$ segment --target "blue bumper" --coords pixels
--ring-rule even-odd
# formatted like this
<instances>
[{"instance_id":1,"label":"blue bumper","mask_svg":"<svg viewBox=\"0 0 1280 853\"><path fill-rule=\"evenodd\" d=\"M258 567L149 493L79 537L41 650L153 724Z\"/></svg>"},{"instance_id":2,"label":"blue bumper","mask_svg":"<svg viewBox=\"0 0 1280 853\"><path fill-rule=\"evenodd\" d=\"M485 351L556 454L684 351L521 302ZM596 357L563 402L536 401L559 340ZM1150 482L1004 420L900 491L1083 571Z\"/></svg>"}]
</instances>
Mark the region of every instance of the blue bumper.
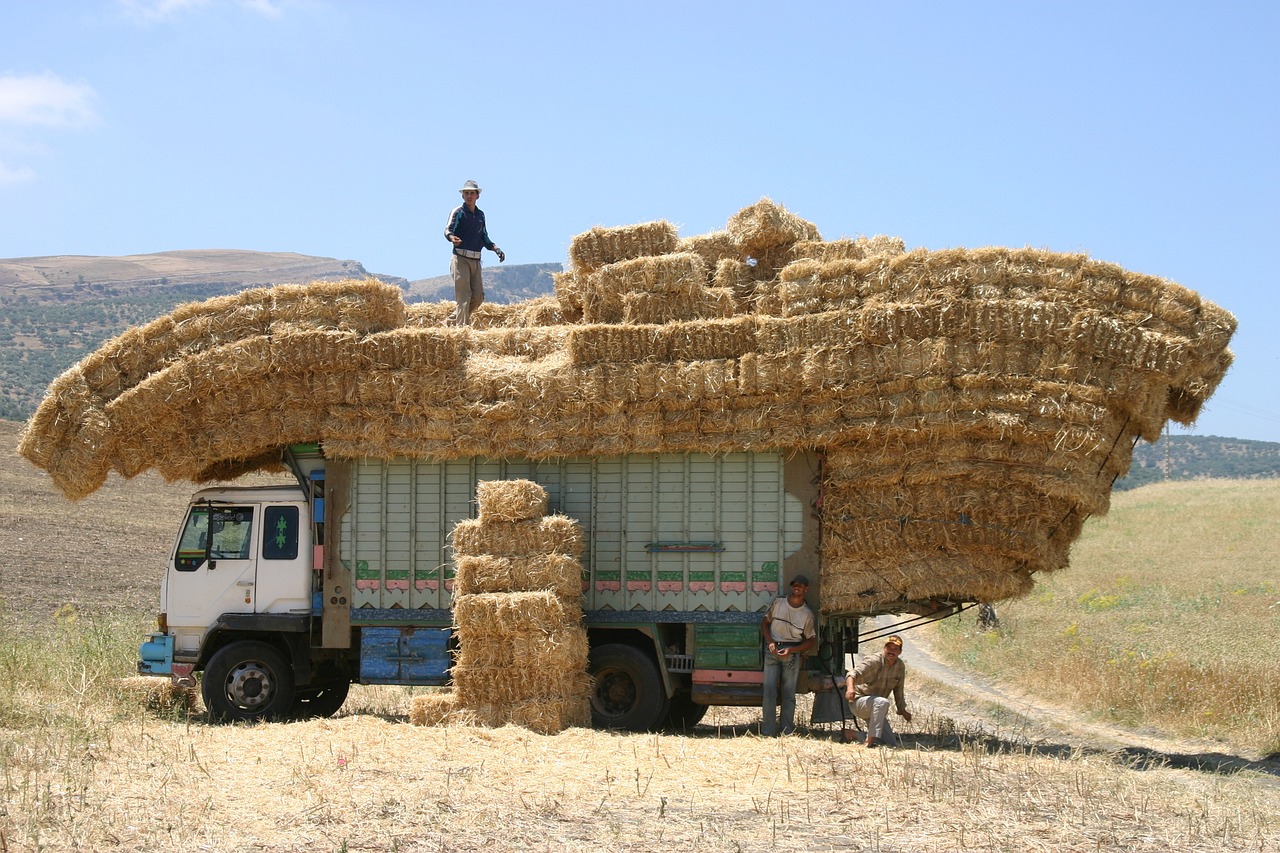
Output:
<instances>
[{"instance_id":1,"label":"blue bumper","mask_svg":"<svg viewBox=\"0 0 1280 853\"><path fill-rule=\"evenodd\" d=\"M173 675L173 637L165 634L153 634L139 647L138 673L145 675Z\"/></svg>"}]
</instances>

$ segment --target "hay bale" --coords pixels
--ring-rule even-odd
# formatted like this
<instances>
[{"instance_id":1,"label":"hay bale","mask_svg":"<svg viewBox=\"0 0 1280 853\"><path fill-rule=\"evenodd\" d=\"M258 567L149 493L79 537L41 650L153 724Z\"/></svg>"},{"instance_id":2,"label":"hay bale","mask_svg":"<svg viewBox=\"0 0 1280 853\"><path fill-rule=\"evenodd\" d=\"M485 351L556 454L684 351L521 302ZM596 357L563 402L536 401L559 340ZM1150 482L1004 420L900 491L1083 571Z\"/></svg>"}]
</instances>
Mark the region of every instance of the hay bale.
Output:
<instances>
[{"instance_id":1,"label":"hay bale","mask_svg":"<svg viewBox=\"0 0 1280 853\"><path fill-rule=\"evenodd\" d=\"M577 521L566 516L552 515L544 518L525 521L505 522L486 521L479 519L462 521L455 526L453 536L454 553L458 556L491 555L501 557L530 557L552 554L580 557L582 550L582 534Z\"/></svg>"},{"instance_id":2,"label":"hay bale","mask_svg":"<svg viewBox=\"0 0 1280 853\"><path fill-rule=\"evenodd\" d=\"M481 704L472 709L478 724L490 727L499 727L509 724L519 726L541 734L551 735L573 727L589 727L591 723L591 709L589 696L568 696L548 699L537 699L498 704Z\"/></svg>"},{"instance_id":3,"label":"hay bale","mask_svg":"<svg viewBox=\"0 0 1280 853\"><path fill-rule=\"evenodd\" d=\"M569 625L577 625L582 619L581 597L562 597L545 590L523 592L481 593L459 596L454 601L454 621L461 637L481 637L498 641L514 637L535 634L542 637Z\"/></svg>"},{"instance_id":4,"label":"hay bale","mask_svg":"<svg viewBox=\"0 0 1280 853\"><path fill-rule=\"evenodd\" d=\"M515 665L493 666L471 666L455 665L452 671L455 691L460 705L473 709L487 705L509 705L525 701L549 701L591 695L591 680L585 671L556 671Z\"/></svg>"},{"instance_id":5,"label":"hay bale","mask_svg":"<svg viewBox=\"0 0 1280 853\"><path fill-rule=\"evenodd\" d=\"M587 667L589 644L585 627L579 624L561 626L554 629L523 632L512 631L502 635L472 636L464 626L459 625L459 645L456 653L455 664L462 667L531 668L560 672L585 671Z\"/></svg>"},{"instance_id":6,"label":"hay bale","mask_svg":"<svg viewBox=\"0 0 1280 853\"><path fill-rule=\"evenodd\" d=\"M169 677L147 676L130 676L116 679L115 684L118 695L148 710L168 715L174 712L191 713L196 710L196 694L194 690L178 686Z\"/></svg>"},{"instance_id":7,"label":"hay bale","mask_svg":"<svg viewBox=\"0 0 1280 853\"><path fill-rule=\"evenodd\" d=\"M574 557L560 554L549 554L529 557L498 557L490 555L458 556L455 561L456 572L454 591L459 596L480 593L515 592L545 590L564 598L580 598L583 591L583 568L580 561Z\"/></svg>"},{"instance_id":8,"label":"hay bale","mask_svg":"<svg viewBox=\"0 0 1280 853\"><path fill-rule=\"evenodd\" d=\"M675 252L689 252L699 255L709 269L714 270L720 261L729 259L738 260L740 256L739 248L732 235L726 230L720 230L679 239Z\"/></svg>"},{"instance_id":9,"label":"hay bale","mask_svg":"<svg viewBox=\"0 0 1280 853\"><path fill-rule=\"evenodd\" d=\"M635 225L609 228L598 226L573 238L570 243L569 254L570 261L575 271L580 274L590 273L606 265L641 257L667 254L675 251L678 244L678 236L676 226L664 220Z\"/></svg>"},{"instance_id":10,"label":"hay bale","mask_svg":"<svg viewBox=\"0 0 1280 853\"><path fill-rule=\"evenodd\" d=\"M449 725L460 708L457 696L452 692L440 692L414 696L411 700L408 720L411 725L420 726L436 726Z\"/></svg>"},{"instance_id":11,"label":"hay bale","mask_svg":"<svg viewBox=\"0 0 1280 853\"><path fill-rule=\"evenodd\" d=\"M546 514L548 505L548 495L544 487L532 481L518 479L512 480L480 481L477 485L477 502L480 521L524 521L540 518Z\"/></svg>"},{"instance_id":12,"label":"hay bale","mask_svg":"<svg viewBox=\"0 0 1280 853\"><path fill-rule=\"evenodd\" d=\"M812 241L821 239L817 226L799 217L767 198L763 198L758 202L735 213L728 221L727 230L743 253L759 260L775 255L780 250L789 250L796 242L804 240Z\"/></svg>"}]
</instances>

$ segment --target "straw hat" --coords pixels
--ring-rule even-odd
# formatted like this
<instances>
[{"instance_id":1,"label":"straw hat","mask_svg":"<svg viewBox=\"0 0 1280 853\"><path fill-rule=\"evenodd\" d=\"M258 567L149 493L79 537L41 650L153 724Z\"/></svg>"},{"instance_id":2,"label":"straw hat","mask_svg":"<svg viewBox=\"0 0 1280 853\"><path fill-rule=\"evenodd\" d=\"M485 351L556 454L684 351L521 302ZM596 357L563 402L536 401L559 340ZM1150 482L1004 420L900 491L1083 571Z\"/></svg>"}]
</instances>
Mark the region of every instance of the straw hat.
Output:
<instances>
[{"instance_id":1,"label":"straw hat","mask_svg":"<svg viewBox=\"0 0 1280 853\"><path fill-rule=\"evenodd\" d=\"M460 192L472 191L481 192L481 189L475 180L467 180L459 191Z\"/></svg>"}]
</instances>

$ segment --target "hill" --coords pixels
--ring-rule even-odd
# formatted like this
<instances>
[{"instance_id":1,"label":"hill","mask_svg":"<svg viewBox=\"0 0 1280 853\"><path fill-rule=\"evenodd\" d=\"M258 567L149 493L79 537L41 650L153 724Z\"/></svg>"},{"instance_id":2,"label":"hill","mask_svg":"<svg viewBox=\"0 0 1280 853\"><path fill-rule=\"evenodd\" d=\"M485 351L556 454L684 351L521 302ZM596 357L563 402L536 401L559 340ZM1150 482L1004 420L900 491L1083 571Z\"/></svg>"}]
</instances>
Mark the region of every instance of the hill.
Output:
<instances>
[{"instance_id":1,"label":"hill","mask_svg":"<svg viewBox=\"0 0 1280 853\"><path fill-rule=\"evenodd\" d=\"M1178 435L1164 435L1155 444L1141 441L1135 447L1129 472L1124 478L1118 479L1113 487L1117 492L1153 483L1209 479L1256 479L1280 477L1280 443L1210 436Z\"/></svg>"},{"instance_id":2,"label":"hill","mask_svg":"<svg viewBox=\"0 0 1280 853\"><path fill-rule=\"evenodd\" d=\"M538 264L512 265L485 264L483 275L487 302L510 304L554 293L553 273L563 271L560 263L542 263ZM405 301L409 303L443 301L453 301L453 285L450 276L444 275L410 282L405 289Z\"/></svg>"}]
</instances>

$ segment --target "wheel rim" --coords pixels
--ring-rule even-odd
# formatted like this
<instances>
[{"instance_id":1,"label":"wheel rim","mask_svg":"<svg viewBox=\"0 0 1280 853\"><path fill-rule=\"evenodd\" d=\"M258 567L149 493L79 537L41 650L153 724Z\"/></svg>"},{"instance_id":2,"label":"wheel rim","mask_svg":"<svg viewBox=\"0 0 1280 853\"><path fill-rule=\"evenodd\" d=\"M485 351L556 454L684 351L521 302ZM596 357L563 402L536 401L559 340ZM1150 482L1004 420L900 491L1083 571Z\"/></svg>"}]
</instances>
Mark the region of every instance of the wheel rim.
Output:
<instances>
[{"instance_id":1,"label":"wheel rim","mask_svg":"<svg viewBox=\"0 0 1280 853\"><path fill-rule=\"evenodd\" d=\"M621 670L613 669L597 674L595 697L597 710L603 715L610 717L619 717L625 715L635 707L637 699L636 685L630 675Z\"/></svg>"},{"instance_id":2,"label":"wheel rim","mask_svg":"<svg viewBox=\"0 0 1280 853\"><path fill-rule=\"evenodd\" d=\"M233 668L228 675L226 682L226 695L232 705L243 710L255 710L269 703L274 691L274 682L272 672L258 661L246 661Z\"/></svg>"}]
</instances>

